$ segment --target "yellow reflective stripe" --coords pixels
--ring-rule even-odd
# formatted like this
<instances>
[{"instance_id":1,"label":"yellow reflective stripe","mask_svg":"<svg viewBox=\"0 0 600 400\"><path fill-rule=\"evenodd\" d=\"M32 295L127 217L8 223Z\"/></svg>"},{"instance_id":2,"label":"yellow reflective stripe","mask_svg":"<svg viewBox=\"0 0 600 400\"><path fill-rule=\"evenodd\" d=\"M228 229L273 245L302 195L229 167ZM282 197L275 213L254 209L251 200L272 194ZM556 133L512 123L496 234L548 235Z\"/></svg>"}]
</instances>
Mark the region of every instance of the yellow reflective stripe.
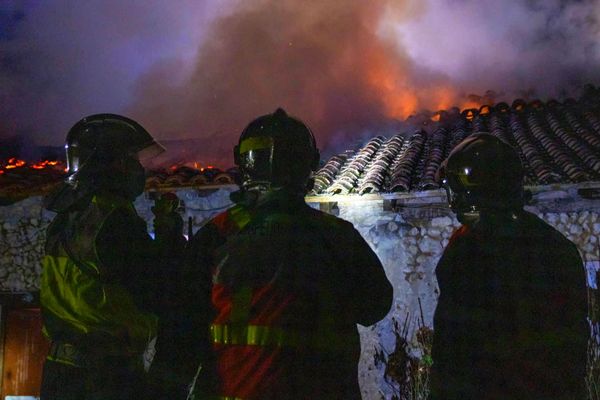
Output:
<instances>
[{"instance_id":1,"label":"yellow reflective stripe","mask_svg":"<svg viewBox=\"0 0 600 400\"><path fill-rule=\"evenodd\" d=\"M270 148L273 146L273 137L252 137L242 141L240 144L240 154L243 154L247 152L252 150L256 150Z\"/></svg>"},{"instance_id":2,"label":"yellow reflective stripe","mask_svg":"<svg viewBox=\"0 0 600 400\"><path fill-rule=\"evenodd\" d=\"M75 367L80 367L80 366L76 364L73 360L60 357L53 357L49 355L47 356L47 360L48 360L68 365Z\"/></svg>"},{"instance_id":3,"label":"yellow reflective stripe","mask_svg":"<svg viewBox=\"0 0 600 400\"><path fill-rule=\"evenodd\" d=\"M249 223L251 219L251 215L249 211L245 208L240 206L235 206L229 210L229 215L231 219L236 225L239 230L241 230Z\"/></svg>"},{"instance_id":4,"label":"yellow reflective stripe","mask_svg":"<svg viewBox=\"0 0 600 400\"><path fill-rule=\"evenodd\" d=\"M48 360L65 364L76 367L81 367L80 363L78 363L78 358L81 362L81 357L78 351L73 345L65 343L52 343L50 349L47 359Z\"/></svg>"},{"instance_id":5,"label":"yellow reflective stripe","mask_svg":"<svg viewBox=\"0 0 600 400\"><path fill-rule=\"evenodd\" d=\"M211 327L211 334L213 342L217 344L236 345L270 346L277 347L297 347L300 341L300 337L297 332L290 332L283 329L284 328L259 325L227 325L213 324Z\"/></svg>"}]
</instances>

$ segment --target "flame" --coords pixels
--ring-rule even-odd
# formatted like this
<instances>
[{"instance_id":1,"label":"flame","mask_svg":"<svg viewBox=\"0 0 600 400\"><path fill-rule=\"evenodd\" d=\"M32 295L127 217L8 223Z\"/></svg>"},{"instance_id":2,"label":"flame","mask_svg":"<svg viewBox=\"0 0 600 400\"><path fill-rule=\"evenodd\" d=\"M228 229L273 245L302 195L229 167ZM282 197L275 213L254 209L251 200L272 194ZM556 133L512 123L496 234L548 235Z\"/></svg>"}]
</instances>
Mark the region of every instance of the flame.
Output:
<instances>
[{"instance_id":1,"label":"flame","mask_svg":"<svg viewBox=\"0 0 600 400\"><path fill-rule=\"evenodd\" d=\"M439 122L441 117L441 112L436 112L430 119L435 122Z\"/></svg>"},{"instance_id":2,"label":"flame","mask_svg":"<svg viewBox=\"0 0 600 400\"><path fill-rule=\"evenodd\" d=\"M481 101L477 101L472 99L470 100L468 100L462 103L460 107L462 112L463 111L469 109L479 109L482 105Z\"/></svg>"},{"instance_id":3,"label":"flame","mask_svg":"<svg viewBox=\"0 0 600 400\"><path fill-rule=\"evenodd\" d=\"M36 169L45 169L48 164L49 166L49 162L48 160L44 160L44 161L39 162L35 164L31 165L31 168Z\"/></svg>"},{"instance_id":4,"label":"flame","mask_svg":"<svg viewBox=\"0 0 600 400\"><path fill-rule=\"evenodd\" d=\"M436 103L433 109L438 110L445 110L453 106L455 100L456 94L451 87L440 87L438 88L434 88L431 95Z\"/></svg>"},{"instance_id":5,"label":"flame","mask_svg":"<svg viewBox=\"0 0 600 400\"><path fill-rule=\"evenodd\" d=\"M3 168L8 169L13 169L22 167L26 165L26 161L18 159L14 157L13 157L8 160L8 164Z\"/></svg>"},{"instance_id":6,"label":"flame","mask_svg":"<svg viewBox=\"0 0 600 400\"><path fill-rule=\"evenodd\" d=\"M27 166L32 169L37 170L41 170L49 168L56 169L55 167L62 167L62 162L55 160L45 160L34 163L30 163L24 160L19 159L15 157L11 157L3 167L0 167L0 174L5 174L6 170L10 170L19 168ZM65 167L65 172L67 170Z\"/></svg>"},{"instance_id":7,"label":"flame","mask_svg":"<svg viewBox=\"0 0 600 400\"><path fill-rule=\"evenodd\" d=\"M385 115L391 118L404 119L426 107L437 111L430 120L437 122L440 118L440 111L456 106L462 111L473 109L478 109L490 100L483 97L474 95L465 96L458 93L456 88L446 84L439 86L434 85L428 88L418 90L411 86L409 80L383 52L374 51L370 58L370 63L367 70L367 81L383 103Z\"/></svg>"},{"instance_id":8,"label":"flame","mask_svg":"<svg viewBox=\"0 0 600 400\"><path fill-rule=\"evenodd\" d=\"M480 111L480 115L489 115L491 111L489 105L485 105L481 107Z\"/></svg>"},{"instance_id":9,"label":"flame","mask_svg":"<svg viewBox=\"0 0 600 400\"><path fill-rule=\"evenodd\" d=\"M386 52L384 48L376 47L370 50L370 54L365 57L369 60L366 71L366 81L382 101L385 115L391 118L404 119L415 112L418 106L418 99L415 93L408 87L405 75L398 68Z\"/></svg>"}]
</instances>

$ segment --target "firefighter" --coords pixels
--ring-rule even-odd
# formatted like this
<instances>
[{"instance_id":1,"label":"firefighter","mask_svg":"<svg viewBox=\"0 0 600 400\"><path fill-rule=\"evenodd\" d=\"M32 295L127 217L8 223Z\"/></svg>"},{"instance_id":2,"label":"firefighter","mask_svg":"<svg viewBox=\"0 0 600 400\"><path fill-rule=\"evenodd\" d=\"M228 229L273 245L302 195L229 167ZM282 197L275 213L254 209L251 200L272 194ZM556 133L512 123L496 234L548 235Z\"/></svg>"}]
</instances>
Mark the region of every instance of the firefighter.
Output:
<instances>
[{"instance_id":1,"label":"firefighter","mask_svg":"<svg viewBox=\"0 0 600 400\"><path fill-rule=\"evenodd\" d=\"M181 236L181 222L171 215L164 215L158 210L154 221L157 237L154 242L147 233L146 224L136 213L132 202L144 190L145 174L139 158L155 155L164 150L141 125L130 119L115 114L98 114L81 119L68 133L66 143L68 174L63 187L46 199L46 208L58 213L47 230L46 254L43 259L40 296L41 300L44 333L52 342L44 367L41 391L41 400L98 399L132 399L140 395L144 389L143 377L151 362L157 329L156 300L158 288L154 286L153 273L161 267L158 255L166 254L162 244L176 242L173 237Z\"/></svg>"},{"instance_id":2,"label":"firefighter","mask_svg":"<svg viewBox=\"0 0 600 400\"><path fill-rule=\"evenodd\" d=\"M314 138L307 126L278 108L274 113L262 116L251 122L242 133L233 155L241 173L241 190L232 196L235 205L214 218L196 233L191 243L189 256L195 269L209 281L207 285L212 302L210 336L214 351L215 394L222 399L360 399L357 373L360 345L356 324L371 325L384 318L392 303L392 290L378 258L350 223L311 208L303 200L311 185L311 173L318 167L319 155Z\"/></svg>"},{"instance_id":3,"label":"firefighter","mask_svg":"<svg viewBox=\"0 0 600 400\"><path fill-rule=\"evenodd\" d=\"M511 146L489 134L481 133L470 136L453 150L440 169L451 207L462 225L453 235L436 268L440 297L434 317L434 328L432 380L432 399L585 399L586 350L588 338L586 282L582 261L575 245L539 218L523 209L527 197L522 185L523 171L519 156Z\"/></svg>"}]
</instances>

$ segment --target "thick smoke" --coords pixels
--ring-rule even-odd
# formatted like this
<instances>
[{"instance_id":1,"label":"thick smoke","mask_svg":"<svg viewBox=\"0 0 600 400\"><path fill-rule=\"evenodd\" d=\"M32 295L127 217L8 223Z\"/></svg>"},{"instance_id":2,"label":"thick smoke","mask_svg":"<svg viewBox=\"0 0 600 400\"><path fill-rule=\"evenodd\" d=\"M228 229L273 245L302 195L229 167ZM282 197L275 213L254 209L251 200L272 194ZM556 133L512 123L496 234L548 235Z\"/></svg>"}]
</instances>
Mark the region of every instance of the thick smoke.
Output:
<instances>
[{"instance_id":1,"label":"thick smoke","mask_svg":"<svg viewBox=\"0 0 600 400\"><path fill-rule=\"evenodd\" d=\"M539 98L574 96L585 82L600 83L597 18L600 14L598 1L522 0L503 1L481 0L345 0L245 0L179 1L176 7L165 1L88 1L48 0L27 8L9 0L24 16L9 18L13 27L0 32L0 84L8 89L0 93L2 104L0 111L4 133L20 131L47 142L60 142L68 126L84 115L95 112L122 112L137 119L160 139L195 138L194 159L230 165L229 149L245 125L253 118L281 106L308 123L324 149L345 147L355 137L393 132L399 121L425 108L433 111L453 106L470 107L487 100L468 95L495 91L494 101L511 100L517 97Z\"/></svg>"},{"instance_id":2,"label":"thick smoke","mask_svg":"<svg viewBox=\"0 0 600 400\"><path fill-rule=\"evenodd\" d=\"M172 3L161 0L136 0L132 1L110 0L45 0L41 1L17 0L1 0L0 5L0 137L24 135L41 144L61 144L67 131L76 121L86 115L105 112L124 112L133 99L132 88L137 80L150 69L162 64L170 65L171 81L177 79L175 72L183 72L194 58L207 21L214 14L210 7L194 0L179 0L178 4L189 12L167 6Z\"/></svg>"}]
</instances>

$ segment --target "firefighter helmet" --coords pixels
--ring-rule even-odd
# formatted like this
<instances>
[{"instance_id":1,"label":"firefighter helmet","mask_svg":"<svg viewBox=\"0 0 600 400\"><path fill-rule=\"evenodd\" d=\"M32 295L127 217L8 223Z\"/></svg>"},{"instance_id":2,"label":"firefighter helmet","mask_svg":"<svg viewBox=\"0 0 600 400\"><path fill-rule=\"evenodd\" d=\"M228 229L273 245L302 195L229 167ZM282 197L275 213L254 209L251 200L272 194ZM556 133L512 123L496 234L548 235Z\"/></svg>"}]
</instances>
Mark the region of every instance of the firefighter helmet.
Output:
<instances>
[{"instance_id":1,"label":"firefighter helmet","mask_svg":"<svg viewBox=\"0 0 600 400\"><path fill-rule=\"evenodd\" d=\"M518 155L513 147L493 135L486 133L479 133L470 136L455 147L438 171L438 177L447 191L449 204L458 215L460 219L470 213L477 213L483 209L512 209L522 207L524 203L523 178L523 169Z\"/></svg>"},{"instance_id":2,"label":"firefighter helmet","mask_svg":"<svg viewBox=\"0 0 600 400\"><path fill-rule=\"evenodd\" d=\"M263 188L264 189L290 187L307 190L311 172L317 169L319 162L320 155L313 135L309 128L301 121L288 115L282 108L278 108L273 114L269 114L259 117L253 121L245 128L240 137L239 143L234 149L234 158L241 171L242 186L247 189Z\"/></svg>"},{"instance_id":3,"label":"firefighter helmet","mask_svg":"<svg viewBox=\"0 0 600 400\"><path fill-rule=\"evenodd\" d=\"M157 155L164 150L141 125L131 119L115 114L96 114L84 118L75 124L68 133L66 140L67 176L64 184L45 199L45 207L56 212L62 212L76 205L85 204L96 193L104 190L132 200L143 191L145 180L144 169L138 160Z\"/></svg>"},{"instance_id":4,"label":"firefighter helmet","mask_svg":"<svg viewBox=\"0 0 600 400\"><path fill-rule=\"evenodd\" d=\"M67 159L68 175L79 174L84 168L94 168L96 164L100 163L102 167L106 167L106 163L121 158L136 155L141 159L157 155L164 150L140 124L128 118L114 114L96 114L84 118L75 124L68 132L65 145Z\"/></svg>"},{"instance_id":5,"label":"firefighter helmet","mask_svg":"<svg viewBox=\"0 0 600 400\"><path fill-rule=\"evenodd\" d=\"M137 197L143 190L145 179L144 170L139 161L158 154L164 150L140 124L128 118L114 114L96 114L84 118L75 124L68 133L66 138L67 176L67 183L73 186L87 187L87 190L105 190L131 198Z\"/></svg>"}]
</instances>

